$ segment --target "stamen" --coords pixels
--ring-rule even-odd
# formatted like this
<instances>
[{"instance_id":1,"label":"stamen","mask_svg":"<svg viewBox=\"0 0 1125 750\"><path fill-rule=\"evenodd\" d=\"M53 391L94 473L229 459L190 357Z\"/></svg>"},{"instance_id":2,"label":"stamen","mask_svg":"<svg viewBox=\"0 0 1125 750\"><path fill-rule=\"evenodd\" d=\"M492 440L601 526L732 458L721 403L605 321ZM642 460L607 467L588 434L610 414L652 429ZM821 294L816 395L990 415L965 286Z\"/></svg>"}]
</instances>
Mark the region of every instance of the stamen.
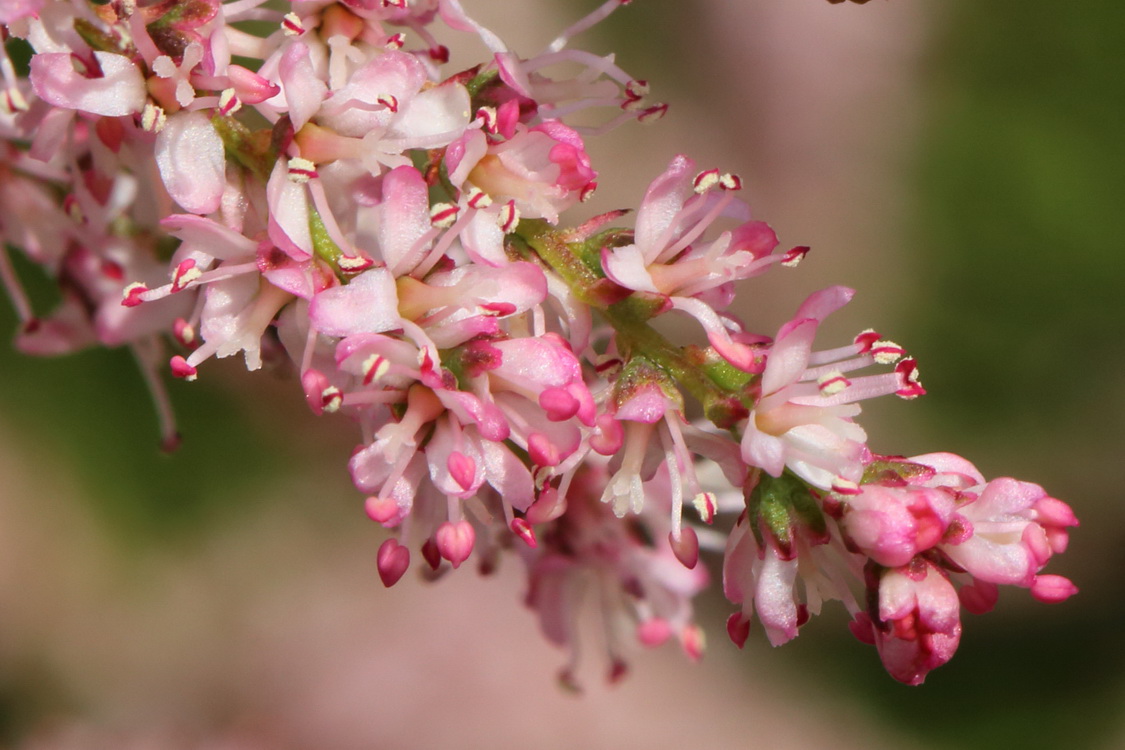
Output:
<instances>
[{"instance_id":1,"label":"stamen","mask_svg":"<svg viewBox=\"0 0 1125 750\"><path fill-rule=\"evenodd\" d=\"M878 332L873 329L865 329L853 339L855 345L858 347L859 353L865 353L869 351L876 342L880 340L881 336Z\"/></svg>"},{"instance_id":2,"label":"stamen","mask_svg":"<svg viewBox=\"0 0 1125 750\"><path fill-rule=\"evenodd\" d=\"M870 352L876 363L886 365L893 364L906 354L905 349L890 340L880 340L871 345Z\"/></svg>"},{"instance_id":3,"label":"stamen","mask_svg":"<svg viewBox=\"0 0 1125 750\"><path fill-rule=\"evenodd\" d=\"M713 523L717 510L717 500L715 494L708 492L703 492L696 495L693 499L692 503L703 522L709 525Z\"/></svg>"},{"instance_id":4,"label":"stamen","mask_svg":"<svg viewBox=\"0 0 1125 750\"><path fill-rule=\"evenodd\" d=\"M77 224L82 224L86 222L85 213L77 197L73 194L67 194L63 201L63 208L68 217Z\"/></svg>"},{"instance_id":5,"label":"stamen","mask_svg":"<svg viewBox=\"0 0 1125 750\"><path fill-rule=\"evenodd\" d=\"M639 114L637 117L638 122L645 124L655 122L662 118L667 112L669 104L661 103L648 108Z\"/></svg>"},{"instance_id":6,"label":"stamen","mask_svg":"<svg viewBox=\"0 0 1125 750\"><path fill-rule=\"evenodd\" d=\"M219 113L225 116L233 114L241 109L242 104L233 88L229 88L222 91L219 97Z\"/></svg>"},{"instance_id":7,"label":"stamen","mask_svg":"<svg viewBox=\"0 0 1125 750\"><path fill-rule=\"evenodd\" d=\"M472 185L467 194L467 205L474 209L483 209L491 206L493 202L490 196L482 190Z\"/></svg>"},{"instance_id":8,"label":"stamen","mask_svg":"<svg viewBox=\"0 0 1125 750\"><path fill-rule=\"evenodd\" d=\"M497 217L497 224L505 234L513 233L518 225L521 217L519 212L515 205L514 200L509 200L501 209Z\"/></svg>"},{"instance_id":9,"label":"stamen","mask_svg":"<svg viewBox=\"0 0 1125 750\"><path fill-rule=\"evenodd\" d=\"M171 293L177 293L185 288L192 282L197 280L203 275L201 270L196 267L196 261L192 258L188 258L181 262L176 268L172 275Z\"/></svg>"},{"instance_id":10,"label":"stamen","mask_svg":"<svg viewBox=\"0 0 1125 750\"><path fill-rule=\"evenodd\" d=\"M123 296L122 305L128 307L134 307L141 304L144 300L140 296L149 290L145 284L139 282L135 282L125 287L123 291Z\"/></svg>"},{"instance_id":11,"label":"stamen","mask_svg":"<svg viewBox=\"0 0 1125 750\"><path fill-rule=\"evenodd\" d=\"M281 24L281 28L286 36L299 36L305 33L305 29L301 20L295 13L291 12L284 16Z\"/></svg>"},{"instance_id":12,"label":"stamen","mask_svg":"<svg viewBox=\"0 0 1125 750\"><path fill-rule=\"evenodd\" d=\"M354 256L342 255L335 261L342 272L349 274L356 274L368 269L374 265L374 260L363 256Z\"/></svg>"},{"instance_id":13,"label":"stamen","mask_svg":"<svg viewBox=\"0 0 1125 750\"><path fill-rule=\"evenodd\" d=\"M376 102L385 106L391 113L398 113L399 104L397 98L390 94L381 94L376 97Z\"/></svg>"},{"instance_id":14,"label":"stamen","mask_svg":"<svg viewBox=\"0 0 1125 750\"><path fill-rule=\"evenodd\" d=\"M324 412L331 413L337 412L343 403L343 392L336 386L332 385L321 391L322 408Z\"/></svg>"},{"instance_id":15,"label":"stamen","mask_svg":"<svg viewBox=\"0 0 1125 750\"><path fill-rule=\"evenodd\" d=\"M184 357L176 355L171 358L169 363L173 376L190 382L197 379L197 368L187 363Z\"/></svg>"},{"instance_id":16,"label":"stamen","mask_svg":"<svg viewBox=\"0 0 1125 750\"><path fill-rule=\"evenodd\" d=\"M901 387L895 393L905 399L912 399L925 394L926 390L920 382L916 360L912 358L902 359L895 369L895 373L900 377Z\"/></svg>"},{"instance_id":17,"label":"stamen","mask_svg":"<svg viewBox=\"0 0 1125 750\"><path fill-rule=\"evenodd\" d=\"M195 330L192 325L182 318L177 318L173 324L173 334L178 343L185 348L193 348L198 342Z\"/></svg>"},{"instance_id":18,"label":"stamen","mask_svg":"<svg viewBox=\"0 0 1125 750\"><path fill-rule=\"evenodd\" d=\"M481 121L483 129L488 133L497 134L498 120L496 110L492 107L482 106L477 111L476 119Z\"/></svg>"},{"instance_id":19,"label":"stamen","mask_svg":"<svg viewBox=\"0 0 1125 750\"><path fill-rule=\"evenodd\" d=\"M144 131L155 134L160 132L166 124L167 117L163 109L150 101L145 104L141 114L141 126Z\"/></svg>"},{"instance_id":20,"label":"stamen","mask_svg":"<svg viewBox=\"0 0 1125 750\"><path fill-rule=\"evenodd\" d=\"M449 203L437 203L430 209L430 219L432 224L437 227L444 229L448 228L453 225L460 212L460 207Z\"/></svg>"},{"instance_id":21,"label":"stamen","mask_svg":"<svg viewBox=\"0 0 1125 750\"><path fill-rule=\"evenodd\" d=\"M5 90L3 102L5 111L10 114L27 111L29 106L27 101L17 87L13 86Z\"/></svg>"},{"instance_id":22,"label":"stamen","mask_svg":"<svg viewBox=\"0 0 1125 750\"><path fill-rule=\"evenodd\" d=\"M390 363L388 359L378 354L372 354L362 363L362 369L364 374L363 381L363 385L369 385L378 380L380 380L386 375L390 368Z\"/></svg>"},{"instance_id":23,"label":"stamen","mask_svg":"<svg viewBox=\"0 0 1125 750\"><path fill-rule=\"evenodd\" d=\"M800 263L810 251L810 247L806 246L798 246L791 249L784 254L780 263L783 267L793 268L797 267Z\"/></svg>"},{"instance_id":24,"label":"stamen","mask_svg":"<svg viewBox=\"0 0 1125 750\"><path fill-rule=\"evenodd\" d=\"M314 162L300 157L295 157L288 160L288 178L292 181L299 184L305 183L318 176Z\"/></svg>"},{"instance_id":25,"label":"stamen","mask_svg":"<svg viewBox=\"0 0 1125 750\"><path fill-rule=\"evenodd\" d=\"M530 548L537 548L537 540L536 535L532 526L525 518L513 518L509 526L510 530L517 536L523 540Z\"/></svg>"},{"instance_id":26,"label":"stamen","mask_svg":"<svg viewBox=\"0 0 1125 750\"><path fill-rule=\"evenodd\" d=\"M650 94L650 84L645 80L634 79L628 82L625 86L625 94L628 99L635 100L639 100Z\"/></svg>"},{"instance_id":27,"label":"stamen","mask_svg":"<svg viewBox=\"0 0 1125 750\"><path fill-rule=\"evenodd\" d=\"M701 194L705 193L719 185L720 179L720 174L718 169L710 169L699 173L695 178L693 182L693 189L697 194Z\"/></svg>"},{"instance_id":28,"label":"stamen","mask_svg":"<svg viewBox=\"0 0 1125 750\"><path fill-rule=\"evenodd\" d=\"M818 387L821 393L828 396L834 395L842 391L852 384L839 370L833 370L822 375L818 379Z\"/></svg>"}]
</instances>

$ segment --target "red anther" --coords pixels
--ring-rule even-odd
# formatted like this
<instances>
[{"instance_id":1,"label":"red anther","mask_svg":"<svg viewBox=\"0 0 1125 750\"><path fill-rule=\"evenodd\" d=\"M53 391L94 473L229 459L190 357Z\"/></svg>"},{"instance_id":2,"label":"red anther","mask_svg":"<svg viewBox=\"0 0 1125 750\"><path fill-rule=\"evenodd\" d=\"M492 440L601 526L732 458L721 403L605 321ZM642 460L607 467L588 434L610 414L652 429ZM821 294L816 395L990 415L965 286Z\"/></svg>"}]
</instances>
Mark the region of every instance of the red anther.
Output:
<instances>
[{"instance_id":1,"label":"red anther","mask_svg":"<svg viewBox=\"0 0 1125 750\"><path fill-rule=\"evenodd\" d=\"M742 180L737 174L727 173L719 176L719 185L721 189L728 191L737 191L742 189Z\"/></svg>"},{"instance_id":2,"label":"red anther","mask_svg":"<svg viewBox=\"0 0 1125 750\"><path fill-rule=\"evenodd\" d=\"M123 294L122 305L128 307L134 307L143 303L142 295L150 290L142 283L137 282L125 287Z\"/></svg>"},{"instance_id":3,"label":"red anther","mask_svg":"<svg viewBox=\"0 0 1125 750\"><path fill-rule=\"evenodd\" d=\"M727 632L730 639L739 649L743 648L749 635L751 625L751 621L740 612L735 612L730 615L727 620L726 625Z\"/></svg>"},{"instance_id":4,"label":"red anther","mask_svg":"<svg viewBox=\"0 0 1125 750\"><path fill-rule=\"evenodd\" d=\"M189 381L194 381L197 377L197 369L186 361L181 355L176 355L171 358L169 363L173 376L179 378Z\"/></svg>"},{"instance_id":5,"label":"red anther","mask_svg":"<svg viewBox=\"0 0 1125 750\"><path fill-rule=\"evenodd\" d=\"M530 548L537 548L537 538L533 527L529 521L524 518L516 518L513 519L509 526L510 530L517 536L523 540Z\"/></svg>"},{"instance_id":6,"label":"red anther","mask_svg":"<svg viewBox=\"0 0 1125 750\"><path fill-rule=\"evenodd\" d=\"M464 491L468 491L472 488L476 477L476 463L473 458L458 451L451 451L446 462L450 475Z\"/></svg>"},{"instance_id":7,"label":"red anther","mask_svg":"<svg viewBox=\"0 0 1125 750\"><path fill-rule=\"evenodd\" d=\"M705 192L718 185L720 174L718 168L712 168L701 172L693 179L693 188L695 192L700 193Z\"/></svg>"},{"instance_id":8,"label":"red anther","mask_svg":"<svg viewBox=\"0 0 1125 750\"><path fill-rule=\"evenodd\" d=\"M505 302L493 302L480 305L482 310L490 314L498 317L502 317L514 314L517 309L514 304Z\"/></svg>"},{"instance_id":9,"label":"red anther","mask_svg":"<svg viewBox=\"0 0 1125 750\"><path fill-rule=\"evenodd\" d=\"M653 617L638 624L637 631L637 637L639 642L646 647L656 647L663 644L672 636L673 632L671 627L667 621L659 617Z\"/></svg>"},{"instance_id":10,"label":"red anther","mask_svg":"<svg viewBox=\"0 0 1125 750\"><path fill-rule=\"evenodd\" d=\"M281 26L283 30L287 35L296 36L303 34L305 30L299 17L294 13L289 13L284 16Z\"/></svg>"},{"instance_id":11,"label":"red anther","mask_svg":"<svg viewBox=\"0 0 1125 750\"><path fill-rule=\"evenodd\" d=\"M393 113L398 113L399 105L397 98L395 96L388 94L383 94L376 97L376 101L384 106Z\"/></svg>"},{"instance_id":12,"label":"red anther","mask_svg":"<svg viewBox=\"0 0 1125 750\"><path fill-rule=\"evenodd\" d=\"M456 523L446 522L440 525L435 534L436 545L441 557L449 560L453 568L458 568L471 554L475 541L475 531L468 521L463 520Z\"/></svg>"},{"instance_id":13,"label":"red anther","mask_svg":"<svg viewBox=\"0 0 1125 750\"><path fill-rule=\"evenodd\" d=\"M196 266L196 261L192 258L188 258L177 265L172 277L171 292L176 293L181 291L186 288L189 284L200 277L203 273Z\"/></svg>"},{"instance_id":14,"label":"red anther","mask_svg":"<svg viewBox=\"0 0 1125 750\"><path fill-rule=\"evenodd\" d=\"M869 351L873 345L881 339L881 335L876 331L872 329L867 329L856 336L853 340L854 344L858 347L861 353L865 353Z\"/></svg>"},{"instance_id":15,"label":"red anther","mask_svg":"<svg viewBox=\"0 0 1125 750\"><path fill-rule=\"evenodd\" d=\"M124 279L124 268L118 263L109 259L101 260L100 269L103 276L114 281L120 281Z\"/></svg>"},{"instance_id":16,"label":"red anther","mask_svg":"<svg viewBox=\"0 0 1125 750\"><path fill-rule=\"evenodd\" d=\"M436 541L431 537L425 541L421 549L423 557L432 571L437 571L441 564L441 556Z\"/></svg>"},{"instance_id":17,"label":"red anther","mask_svg":"<svg viewBox=\"0 0 1125 750\"><path fill-rule=\"evenodd\" d=\"M916 361L912 358L906 358L899 362L894 369L900 378L901 387L895 393L905 399L910 399L925 395L926 391L920 382Z\"/></svg>"},{"instance_id":18,"label":"red anther","mask_svg":"<svg viewBox=\"0 0 1125 750\"><path fill-rule=\"evenodd\" d=\"M798 246L791 249L784 254L781 261L781 265L788 267L796 267L810 251L810 247L806 246Z\"/></svg>"},{"instance_id":19,"label":"red anther","mask_svg":"<svg viewBox=\"0 0 1125 750\"><path fill-rule=\"evenodd\" d=\"M374 260L363 256L354 256L342 255L336 261L337 265L341 271L347 274L357 274L374 266Z\"/></svg>"},{"instance_id":20,"label":"red anther","mask_svg":"<svg viewBox=\"0 0 1125 750\"><path fill-rule=\"evenodd\" d=\"M450 204L436 204L431 214L431 223L436 226L441 227L446 227L451 226L459 213L460 209L458 206Z\"/></svg>"},{"instance_id":21,"label":"red anther","mask_svg":"<svg viewBox=\"0 0 1125 750\"><path fill-rule=\"evenodd\" d=\"M182 442L182 437L179 432L175 432L166 436L161 440L160 447L161 452L165 454L170 454L178 450Z\"/></svg>"},{"instance_id":22,"label":"red anther","mask_svg":"<svg viewBox=\"0 0 1125 750\"><path fill-rule=\"evenodd\" d=\"M377 554L377 567L380 578L385 586L389 588L399 581L408 569L410 561L410 556L408 548L399 544L396 539L386 539L380 547Z\"/></svg>"},{"instance_id":23,"label":"red anther","mask_svg":"<svg viewBox=\"0 0 1125 750\"><path fill-rule=\"evenodd\" d=\"M194 348L198 346L198 341L194 327L182 318L177 318L173 324L173 334L178 343L185 348Z\"/></svg>"},{"instance_id":24,"label":"red anther","mask_svg":"<svg viewBox=\"0 0 1125 750\"><path fill-rule=\"evenodd\" d=\"M654 122L662 118L667 112L669 104L665 103L661 103L648 108L640 112L637 118L638 122L645 123Z\"/></svg>"},{"instance_id":25,"label":"red anther","mask_svg":"<svg viewBox=\"0 0 1125 750\"><path fill-rule=\"evenodd\" d=\"M717 502L714 494L709 492L702 492L693 499L693 504L702 521L709 525L713 523L717 510Z\"/></svg>"},{"instance_id":26,"label":"red anther","mask_svg":"<svg viewBox=\"0 0 1125 750\"><path fill-rule=\"evenodd\" d=\"M607 679L610 684L615 684L621 681L626 675L628 671L628 666L626 662L618 657L613 659Z\"/></svg>"}]
</instances>

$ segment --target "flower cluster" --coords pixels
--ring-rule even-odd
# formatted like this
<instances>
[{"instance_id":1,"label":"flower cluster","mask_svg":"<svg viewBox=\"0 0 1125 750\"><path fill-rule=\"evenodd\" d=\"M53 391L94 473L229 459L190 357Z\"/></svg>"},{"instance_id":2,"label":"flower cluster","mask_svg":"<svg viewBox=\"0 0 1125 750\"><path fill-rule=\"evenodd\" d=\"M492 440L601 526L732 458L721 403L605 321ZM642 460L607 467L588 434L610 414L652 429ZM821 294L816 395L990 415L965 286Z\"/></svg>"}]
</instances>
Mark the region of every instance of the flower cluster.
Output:
<instances>
[{"instance_id":1,"label":"flower cluster","mask_svg":"<svg viewBox=\"0 0 1125 750\"><path fill-rule=\"evenodd\" d=\"M1024 586L1042 601L1060 601L1076 591L1067 579L1039 572L1077 522L1068 507L1031 483L983 478L967 461L945 453L902 459L873 454L856 419L866 398L922 395L916 362L902 348L869 329L834 349L813 348L820 323L850 300L853 291L837 286L812 294L773 336L754 333L728 311L737 282L800 262L809 248L785 249L739 198L740 178L677 156L650 184L628 228L621 210L567 228L560 217L596 189L598 176L584 141L624 122L657 120L666 107L647 101L648 86L605 57L569 48L571 38L627 2L610 0L533 57L521 57L453 0L300 0L285 11L258 0L24 1L1 4L3 94L0 98L0 237L57 278L63 301L54 312L37 316L6 254L0 252L0 275L23 322L15 343L28 354L60 354L93 345L132 347L156 395L168 448L177 440L158 370L193 381L209 358L242 354L249 370L287 360L311 411L349 415L362 436L348 466L370 517L392 532L375 556L382 583L393 586L413 564L433 576L474 559L485 572L514 547L530 571L527 599L548 638L572 651L562 680L574 685L581 610L600 611L611 678L622 675L629 645L676 641L695 659L705 646L690 603L708 581L700 550L724 550L723 589L737 609L728 622L729 636L741 646L756 614L772 644L788 641L826 598L844 602L858 638L874 645L893 677L913 684L951 657L960 637L960 608L988 610L1001 583ZM434 27L475 36L490 52L481 65L450 73ZM676 312L699 325L708 345L673 345L651 323Z\"/></svg>"}]
</instances>

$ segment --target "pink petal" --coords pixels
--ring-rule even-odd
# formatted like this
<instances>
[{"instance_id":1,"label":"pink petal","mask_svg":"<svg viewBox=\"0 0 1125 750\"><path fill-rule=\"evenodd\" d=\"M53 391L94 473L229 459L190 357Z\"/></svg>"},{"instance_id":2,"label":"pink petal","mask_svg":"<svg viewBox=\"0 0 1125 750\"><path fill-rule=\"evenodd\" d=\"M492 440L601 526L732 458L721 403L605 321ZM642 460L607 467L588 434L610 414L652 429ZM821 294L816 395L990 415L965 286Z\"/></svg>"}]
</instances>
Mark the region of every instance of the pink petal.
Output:
<instances>
[{"instance_id":1,"label":"pink petal","mask_svg":"<svg viewBox=\"0 0 1125 750\"><path fill-rule=\"evenodd\" d=\"M312 256L313 245L309 222L309 208L307 191L305 186L289 179L287 163L284 159L279 159L267 183L266 193L269 210L268 229L268 236L273 243L296 260L305 260Z\"/></svg>"},{"instance_id":2,"label":"pink petal","mask_svg":"<svg viewBox=\"0 0 1125 750\"><path fill-rule=\"evenodd\" d=\"M855 290L842 286L832 286L814 293L809 296L799 308L793 319L810 318L822 322L827 316L846 305L855 294Z\"/></svg>"},{"instance_id":3,"label":"pink petal","mask_svg":"<svg viewBox=\"0 0 1125 750\"><path fill-rule=\"evenodd\" d=\"M385 586L389 588L399 581L408 569L410 560L410 556L408 548L402 546L394 539L387 539L380 547L377 556L377 566L380 578Z\"/></svg>"},{"instance_id":4,"label":"pink petal","mask_svg":"<svg viewBox=\"0 0 1125 750\"><path fill-rule=\"evenodd\" d=\"M818 325L815 320L805 319L797 322L781 335L770 350L767 359L761 385L763 395L770 395L799 380L807 367L812 344Z\"/></svg>"},{"instance_id":5,"label":"pink petal","mask_svg":"<svg viewBox=\"0 0 1125 750\"><path fill-rule=\"evenodd\" d=\"M71 54L60 52L35 54L30 62L30 79L36 94L48 103L62 108L77 110L97 115L112 116L123 116L142 111L147 100L147 92L143 76L135 64L126 56L95 50L94 55L103 75L99 77L88 77L76 71Z\"/></svg>"},{"instance_id":6,"label":"pink petal","mask_svg":"<svg viewBox=\"0 0 1125 750\"><path fill-rule=\"evenodd\" d=\"M601 256L602 266L606 274L611 280L627 289L657 293L659 292L647 268L648 263L639 246L634 244L615 248L603 248Z\"/></svg>"},{"instance_id":7,"label":"pink petal","mask_svg":"<svg viewBox=\"0 0 1125 750\"><path fill-rule=\"evenodd\" d=\"M391 330L399 326L397 294L393 276L384 268L373 268L356 276L349 284L326 289L314 296L310 306L309 314L314 326L322 334L341 337L359 333L376 333Z\"/></svg>"},{"instance_id":8,"label":"pink petal","mask_svg":"<svg viewBox=\"0 0 1125 750\"><path fill-rule=\"evenodd\" d=\"M155 156L165 186L170 196L187 211L196 214L210 214L219 208L226 185L225 176L226 163L223 142L203 112L186 112L182 111L168 118L167 123L156 137Z\"/></svg>"},{"instance_id":9,"label":"pink petal","mask_svg":"<svg viewBox=\"0 0 1125 750\"><path fill-rule=\"evenodd\" d=\"M279 74L294 131L299 131L318 110L327 93L327 84L316 74L311 61L308 47L303 42L295 42L284 51L279 66Z\"/></svg>"},{"instance_id":10,"label":"pink petal","mask_svg":"<svg viewBox=\"0 0 1125 750\"><path fill-rule=\"evenodd\" d=\"M419 248L414 247L420 238L431 229L427 185L418 170L409 166L402 166L394 169L385 175L383 182L383 202L375 209L380 220L377 235L379 245L388 268L397 271L411 270L431 244L426 242ZM409 257L411 249L415 250L414 257Z\"/></svg>"},{"instance_id":11,"label":"pink petal","mask_svg":"<svg viewBox=\"0 0 1125 750\"><path fill-rule=\"evenodd\" d=\"M470 556L475 540L475 532L471 524L467 521L461 521L456 523L444 522L438 529L436 533L436 543L441 556L449 561L455 569Z\"/></svg>"},{"instance_id":12,"label":"pink petal","mask_svg":"<svg viewBox=\"0 0 1125 750\"><path fill-rule=\"evenodd\" d=\"M657 247L655 243L662 243L662 238L682 209L684 202L693 195L692 184L696 167L694 160L679 154L672 161L667 169L649 185L637 214L636 227L636 243L648 258L653 258L664 247Z\"/></svg>"},{"instance_id":13,"label":"pink petal","mask_svg":"<svg viewBox=\"0 0 1125 750\"><path fill-rule=\"evenodd\" d=\"M1041 575L1036 577L1031 587L1031 593L1038 600L1045 603L1057 603L1065 600L1078 592L1078 588L1067 578L1056 575Z\"/></svg>"}]
</instances>

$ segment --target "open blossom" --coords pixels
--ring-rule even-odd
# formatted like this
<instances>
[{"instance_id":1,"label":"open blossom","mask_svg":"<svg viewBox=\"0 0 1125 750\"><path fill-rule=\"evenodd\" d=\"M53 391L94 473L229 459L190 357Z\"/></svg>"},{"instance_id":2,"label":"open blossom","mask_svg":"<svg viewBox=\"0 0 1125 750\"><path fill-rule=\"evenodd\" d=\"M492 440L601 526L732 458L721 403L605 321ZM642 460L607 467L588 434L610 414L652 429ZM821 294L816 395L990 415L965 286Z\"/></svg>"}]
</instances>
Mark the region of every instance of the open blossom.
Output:
<instances>
[{"instance_id":1,"label":"open blossom","mask_svg":"<svg viewBox=\"0 0 1125 750\"><path fill-rule=\"evenodd\" d=\"M902 359L891 373L848 378L846 374L874 364L891 364L903 356L903 350L892 342L882 340L873 331L858 335L852 345L822 352L812 352L812 340L825 317L847 303L854 291L843 287L833 287L811 295L799 309L797 315L782 327L767 354L760 385L761 393L747 421L742 442L743 459L776 477L786 468L813 485L825 489L856 483L862 475L866 433L853 419L860 414L859 400L893 393L908 399L924 393L917 379L917 370L913 359Z\"/></svg>"},{"instance_id":2,"label":"open blossom","mask_svg":"<svg viewBox=\"0 0 1125 750\"><path fill-rule=\"evenodd\" d=\"M1042 602L1060 602L1078 590L1066 577L1042 571L1066 547L1075 514L1036 484L1005 478L988 481L966 460L942 452L906 459L875 455L858 420L865 398L923 395L915 360L870 329L835 349L814 349L818 329L854 295L839 285L811 294L773 337L754 331L728 312L739 284L802 260L809 248L782 249L777 235L739 198L740 178L677 156L651 181L633 217L623 208L570 225L567 215L596 188L599 175L586 144L611 127L659 119L666 106L648 102L649 84L626 73L613 58L570 47L573 39L627 2L608 0L536 53L517 52L456 0L267 3L182 0L148 3L23 0L0 4L5 39L20 37L33 53L24 76L0 45L0 240L0 278L21 321L15 344L29 354L56 355L95 345L131 347L153 393L167 450L178 440L159 370L189 381L206 375L209 359L241 355L248 370L292 371L295 394L317 415L342 414L357 426L356 448L346 463L367 515L389 533L373 554L374 571L390 587L413 568L432 578L470 564L487 574L512 550L528 568L527 600L548 640L568 650L563 684L578 686L579 620L591 609L601 624L608 677L620 679L632 648L674 641L694 660L705 650L691 601L709 583L708 558L722 553L722 589L734 607L727 633L741 647L757 620L772 644L785 643L828 601L841 601L859 638L874 645L891 676L914 685L955 653L961 633L960 610L988 611L1001 584L1027 588ZM60 302L48 313L25 291L7 248L14 246L58 282ZM672 312L692 317L706 336L690 346L671 342L653 322ZM465 70L449 70L444 37L483 44L488 56Z\"/></svg>"}]
</instances>

